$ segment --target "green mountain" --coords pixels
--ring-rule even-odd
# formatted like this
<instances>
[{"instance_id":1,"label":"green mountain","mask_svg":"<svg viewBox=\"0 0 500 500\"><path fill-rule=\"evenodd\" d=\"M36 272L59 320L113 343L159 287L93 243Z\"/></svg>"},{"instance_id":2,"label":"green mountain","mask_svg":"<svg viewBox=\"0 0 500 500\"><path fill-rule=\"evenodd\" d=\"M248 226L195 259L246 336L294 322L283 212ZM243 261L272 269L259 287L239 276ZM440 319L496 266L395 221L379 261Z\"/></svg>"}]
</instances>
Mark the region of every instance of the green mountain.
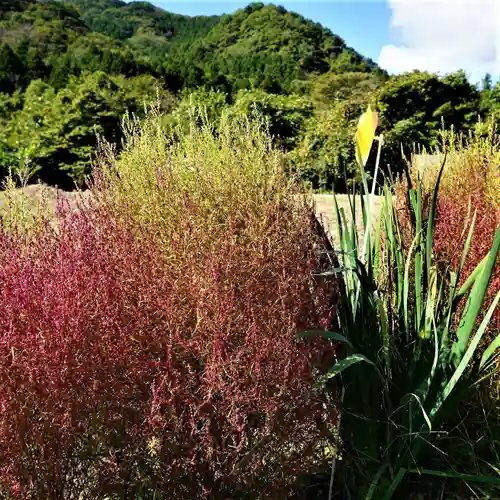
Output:
<instances>
[{"instance_id":1,"label":"green mountain","mask_svg":"<svg viewBox=\"0 0 500 500\"><path fill-rule=\"evenodd\" d=\"M175 59L181 63L176 66L179 70L185 62L194 62L203 74L210 79L223 75L239 87L247 87L249 81L252 86L261 86L265 82L289 91L294 81L306 79L310 73L324 73L330 70L342 71L372 71L377 69L376 65L347 46L342 39L325 28L281 7L256 3L224 17L203 37L196 40L188 46L181 46L178 52L166 60L174 64Z\"/></svg>"},{"instance_id":2,"label":"green mountain","mask_svg":"<svg viewBox=\"0 0 500 500\"><path fill-rule=\"evenodd\" d=\"M147 2L126 3L118 0L0 0L0 48L3 78L0 82L2 91L11 91L15 88L27 86L32 79L40 78L56 87L64 86L71 75L78 75L86 71L103 71L109 74L153 74L163 79L171 90L208 84L226 89L254 87L290 91L296 81L304 80L312 73L356 71L367 72L377 70L376 64L345 45L342 39L320 25L277 6L255 3L232 14L221 16L183 16L167 12Z\"/></svg>"},{"instance_id":3,"label":"green mountain","mask_svg":"<svg viewBox=\"0 0 500 500\"><path fill-rule=\"evenodd\" d=\"M122 138L120 120L126 111L142 114L145 103L160 98L162 112L174 110L178 116L186 111L193 100L204 105L209 116L217 118L225 106L233 113L247 113L252 109L258 108L271 120L270 131L290 154L295 169L314 186L338 184L342 172L353 172L352 138L359 114L369 102L380 110L380 127L386 138L388 162L394 165L400 156L400 144L405 137L426 146L435 145L442 121L458 130L468 130L475 122L480 105L484 115L497 108L497 87L479 94L461 73L442 78L424 72L391 78L373 62L346 45L342 39L321 25L276 5L255 3L233 13L220 16L183 16L165 11L147 2L126 3L119 0L0 0L0 180L11 170L29 167L35 170L38 179L67 188L83 182L89 171L89 161L96 148L96 135L118 144Z\"/></svg>"},{"instance_id":4,"label":"green mountain","mask_svg":"<svg viewBox=\"0 0 500 500\"><path fill-rule=\"evenodd\" d=\"M138 2L128 3L118 0L70 0L70 3L74 4L80 13L82 19L91 30L104 34L116 39L123 40L131 39L139 33L147 33L154 36L164 37L170 42L186 42L205 36L220 19L220 16L200 16L190 17L167 12L147 2Z\"/></svg>"},{"instance_id":5,"label":"green mountain","mask_svg":"<svg viewBox=\"0 0 500 500\"><path fill-rule=\"evenodd\" d=\"M278 87L289 91L294 81L306 79L309 74L317 72L324 73L331 69L341 72L348 71L369 71L378 70L374 62L363 57L345 44L343 40L327 29L281 7L255 3L230 15L188 17L167 12L146 2L125 3L119 0L70 0L80 14L81 19L90 30L109 37L130 49L137 59L147 62L158 74L175 75L180 79L182 86L194 87L204 83L212 83L223 78L238 88L250 86Z\"/></svg>"}]
</instances>

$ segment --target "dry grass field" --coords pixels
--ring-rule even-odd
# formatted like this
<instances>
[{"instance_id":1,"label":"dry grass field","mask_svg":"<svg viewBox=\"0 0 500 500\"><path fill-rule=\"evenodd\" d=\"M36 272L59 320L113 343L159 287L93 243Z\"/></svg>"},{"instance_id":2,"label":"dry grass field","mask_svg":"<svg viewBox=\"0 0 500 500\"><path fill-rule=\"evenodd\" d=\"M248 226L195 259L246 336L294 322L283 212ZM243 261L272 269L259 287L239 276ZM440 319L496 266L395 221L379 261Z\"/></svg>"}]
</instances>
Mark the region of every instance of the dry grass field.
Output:
<instances>
[{"instance_id":1,"label":"dry grass field","mask_svg":"<svg viewBox=\"0 0 500 500\"><path fill-rule=\"evenodd\" d=\"M52 187L37 185L31 185L17 191L18 193L26 195L27 205L37 206L38 202L45 200L50 206L54 206L58 195L69 202L70 206L76 207L79 197L87 195L85 193L58 191ZM336 219L334 213L335 209L332 195L324 194L314 195L315 210L318 217L324 225L330 237L335 244L337 236ZM339 206L344 208L348 220L350 220L351 216L347 195L337 195ZM360 239L363 237L361 210L358 197L356 204L357 222ZM374 224L381 205L382 197L375 195L374 200L375 211L373 215ZM5 209L5 193L0 190L0 215Z\"/></svg>"},{"instance_id":2,"label":"dry grass field","mask_svg":"<svg viewBox=\"0 0 500 500\"><path fill-rule=\"evenodd\" d=\"M59 191L52 187L38 184L33 184L17 190L13 193L15 197L24 195L28 206L36 206L41 202L46 202L50 205L55 205L58 195L63 199L68 201L71 206L75 206L80 195L78 192L67 192L59 190ZM5 209L7 195L5 191L0 191L0 212Z\"/></svg>"},{"instance_id":3,"label":"dry grass field","mask_svg":"<svg viewBox=\"0 0 500 500\"><path fill-rule=\"evenodd\" d=\"M318 216L324 225L335 246L337 236L337 227L333 195L322 194L314 195L315 210ZM362 241L363 235L363 230L361 208L359 197L356 197L356 221L358 229L359 240ZM345 195L337 195L338 206L344 209L348 221L351 221L351 211L349 206L348 197ZM382 203L383 198L379 196L374 196L374 202L373 225L375 226L376 219Z\"/></svg>"}]
</instances>

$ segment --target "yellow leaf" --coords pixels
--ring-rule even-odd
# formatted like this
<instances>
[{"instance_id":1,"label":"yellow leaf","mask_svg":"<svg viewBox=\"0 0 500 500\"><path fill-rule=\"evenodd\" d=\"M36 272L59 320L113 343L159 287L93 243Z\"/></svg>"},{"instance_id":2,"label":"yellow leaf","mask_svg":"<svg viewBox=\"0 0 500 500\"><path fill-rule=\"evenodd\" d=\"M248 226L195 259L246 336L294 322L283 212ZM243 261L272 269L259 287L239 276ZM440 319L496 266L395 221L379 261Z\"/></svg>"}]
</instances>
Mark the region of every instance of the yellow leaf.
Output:
<instances>
[{"instance_id":1,"label":"yellow leaf","mask_svg":"<svg viewBox=\"0 0 500 500\"><path fill-rule=\"evenodd\" d=\"M358 162L364 166L366 165L375 135L375 133L378 123L378 117L377 113L372 111L371 107L369 104L367 111L360 116L355 136L356 148L356 157Z\"/></svg>"}]
</instances>

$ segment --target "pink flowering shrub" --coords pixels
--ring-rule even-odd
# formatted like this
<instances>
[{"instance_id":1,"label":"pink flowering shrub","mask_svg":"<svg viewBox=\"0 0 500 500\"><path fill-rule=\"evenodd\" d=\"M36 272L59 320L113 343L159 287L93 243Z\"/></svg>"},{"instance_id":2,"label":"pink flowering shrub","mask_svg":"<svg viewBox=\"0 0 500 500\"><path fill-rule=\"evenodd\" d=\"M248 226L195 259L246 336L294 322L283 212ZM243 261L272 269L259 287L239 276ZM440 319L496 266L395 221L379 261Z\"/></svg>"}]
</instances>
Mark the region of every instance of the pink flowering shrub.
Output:
<instances>
[{"instance_id":1,"label":"pink flowering shrub","mask_svg":"<svg viewBox=\"0 0 500 500\"><path fill-rule=\"evenodd\" d=\"M139 221L98 196L76 212L60 206L56 224L46 223L28 239L4 230L0 231L0 467L0 491L17 498L101 498L112 495L169 498L235 498L244 491L251 498L284 497L298 475L324 466L324 444L336 419L334 405L325 405L324 395L310 390L314 375L330 367L335 352L325 341L298 341L295 335L299 330L328 327L335 311L336 284L310 278L322 266L307 204L297 203L291 194L244 211L244 199L236 218L228 217L225 224L210 232L204 224L206 207L186 196L181 204L183 232L162 233L160 247L157 221Z\"/></svg>"}]
</instances>

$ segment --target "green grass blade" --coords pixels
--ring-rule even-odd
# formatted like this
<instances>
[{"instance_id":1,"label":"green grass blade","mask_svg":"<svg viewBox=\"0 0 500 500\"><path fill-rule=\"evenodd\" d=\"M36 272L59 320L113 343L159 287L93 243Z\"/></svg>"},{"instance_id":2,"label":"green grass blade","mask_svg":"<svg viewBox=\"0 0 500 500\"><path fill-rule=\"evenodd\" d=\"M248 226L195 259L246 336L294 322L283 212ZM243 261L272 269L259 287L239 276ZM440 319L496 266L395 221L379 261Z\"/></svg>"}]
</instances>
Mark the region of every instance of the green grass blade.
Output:
<instances>
[{"instance_id":1,"label":"green grass blade","mask_svg":"<svg viewBox=\"0 0 500 500\"><path fill-rule=\"evenodd\" d=\"M395 243L392 224L392 198L390 193L387 189L385 195L384 209L384 213L386 241L387 248L391 255L394 255L394 251Z\"/></svg>"},{"instance_id":2,"label":"green grass blade","mask_svg":"<svg viewBox=\"0 0 500 500\"><path fill-rule=\"evenodd\" d=\"M359 164L360 170L361 179L363 188L364 195L368 196L369 194L368 180L365 169L363 164Z\"/></svg>"},{"instance_id":3,"label":"green grass blade","mask_svg":"<svg viewBox=\"0 0 500 500\"><path fill-rule=\"evenodd\" d=\"M343 208L341 207L340 212L342 223L344 230L343 232L346 245L347 253L350 258L352 265L352 259L356 257L357 253L356 245L355 241L352 240L351 235L352 231L349 230L350 227L346 216ZM352 220L351 223L352 225Z\"/></svg>"},{"instance_id":4,"label":"green grass blade","mask_svg":"<svg viewBox=\"0 0 500 500\"><path fill-rule=\"evenodd\" d=\"M410 295L410 287L409 276L410 266L412 259L413 251L420 235L418 233L413 240L408 251L404 274L403 295L403 306L405 331L407 335L407 342L411 341L408 337L410 329L409 322L410 321L409 317L408 302Z\"/></svg>"},{"instance_id":5,"label":"green grass blade","mask_svg":"<svg viewBox=\"0 0 500 500\"><path fill-rule=\"evenodd\" d=\"M343 237L342 244L342 249L345 257L344 266L347 271L348 287L348 291L352 293L356 287L352 272L348 270L356 268L357 248L355 241L352 240L349 229L349 225L343 208L340 208L341 223L343 227L342 236Z\"/></svg>"},{"instance_id":6,"label":"green grass blade","mask_svg":"<svg viewBox=\"0 0 500 500\"><path fill-rule=\"evenodd\" d=\"M339 244L342 240L342 228L340 212L340 208L338 204L337 197L335 193L333 193L333 198L335 214L337 222L337 232L339 240Z\"/></svg>"},{"instance_id":7,"label":"green grass blade","mask_svg":"<svg viewBox=\"0 0 500 500\"><path fill-rule=\"evenodd\" d=\"M415 216L417 213L417 200L415 192L412 188L408 193L407 201L410 212L412 211Z\"/></svg>"},{"instance_id":8,"label":"green grass blade","mask_svg":"<svg viewBox=\"0 0 500 500\"><path fill-rule=\"evenodd\" d=\"M383 464L378 470L373 480L370 485L369 489L366 496L365 495L365 500L372 500L373 497L376 490L376 488L383 474L387 468L387 464Z\"/></svg>"},{"instance_id":9,"label":"green grass blade","mask_svg":"<svg viewBox=\"0 0 500 500\"><path fill-rule=\"evenodd\" d=\"M463 269L467 256L469 252L471 242L476 221L477 211L474 211L474 214L472 220L466 240L463 249L461 257L458 268L456 271L457 276L456 277L456 282L454 287L455 289L460 279L461 273Z\"/></svg>"},{"instance_id":10,"label":"green grass blade","mask_svg":"<svg viewBox=\"0 0 500 500\"><path fill-rule=\"evenodd\" d=\"M373 268L372 275L373 280L377 280L380 262L381 237L382 215L382 208L377 215L377 220L375 237L374 244Z\"/></svg>"},{"instance_id":11,"label":"green grass blade","mask_svg":"<svg viewBox=\"0 0 500 500\"><path fill-rule=\"evenodd\" d=\"M400 229L398 218L394 208L392 207L393 225L394 230L395 228L395 237L396 245L395 249L396 263L396 275L397 279L396 283L397 305L398 311L402 305L403 290L404 280L404 245Z\"/></svg>"},{"instance_id":12,"label":"green grass blade","mask_svg":"<svg viewBox=\"0 0 500 500\"><path fill-rule=\"evenodd\" d=\"M356 213L357 209L356 204L356 189L354 186L352 196L348 190L347 195L349 208L351 215L351 221L349 229L346 226L345 230L349 232L351 240L357 249L359 248L359 245L357 229L355 222L354 224L351 222L356 221Z\"/></svg>"},{"instance_id":13,"label":"green grass blade","mask_svg":"<svg viewBox=\"0 0 500 500\"><path fill-rule=\"evenodd\" d=\"M355 364L359 362L364 362L368 363L372 365L376 368L375 364L362 354L353 354L337 362L328 372L324 377L325 379L329 379L334 377L341 373L346 369Z\"/></svg>"},{"instance_id":14,"label":"green grass blade","mask_svg":"<svg viewBox=\"0 0 500 500\"><path fill-rule=\"evenodd\" d=\"M460 279L461 273L469 251L476 220L476 211L475 211L463 249L459 265L452 279L449 295L449 302L448 313L445 326L443 330L441 344L443 346L447 345L448 335L449 329L454 308L453 307L455 300L457 287Z\"/></svg>"},{"instance_id":15,"label":"green grass blade","mask_svg":"<svg viewBox=\"0 0 500 500\"><path fill-rule=\"evenodd\" d=\"M343 209L339 207L335 193L333 198L334 202L335 213L337 221L337 229L338 239L341 250L340 259L341 259L341 263L344 268L348 267L347 258L347 254L348 250L344 236L344 227L342 219L342 213Z\"/></svg>"},{"instance_id":16,"label":"green grass blade","mask_svg":"<svg viewBox=\"0 0 500 500\"><path fill-rule=\"evenodd\" d=\"M363 229L366 230L367 225L368 221L367 207L370 205L367 202L368 196L366 193L365 195L361 194L359 197L360 201L361 215L363 225Z\"/></svg>"},{"instance_id":17,"label":"green grass blade","mask_svg":"<svg viewBox=\"0 0 500 500\"><path fill-rule=\"evenodd\" d=\"M422 311L422 272L423 274L422 265L422 237L423 233L422 218L421 184L419 181L417 190L416 213L415 215L416 219L416 233L418 237L415 258L415 301L416 305L415 328L418 333L421 327Z\"/></svg>"},{"instance_id":18,"label":"green grass blade","mask_svg":"<svg viewBox=\"0 0 500 500\"><path fill-rule=\"evenodd\" d=\"M467 228L469 223L472 206L472 201L470 195L469 197L468 204L468 208L466 217L464 222L464 226L462 232L461 237L463 237Z\"/></svg>"},{"instance_id":19,"label":"green grass blade","mask_svg":"<svg viewBox=\"0 0 500 500\"><path fill-rule=\"evenodd\" d=\"M404 468L400 468L389 487L386 491L383 497L383 500L391 500L392 497L395 492L403 480L408 470Z\"/></svg>"},{"instance_id":20,"label":"green grass blade","mask_svg":"<svg viewBox=\"0 0 500 500\"><path fill-rule=\"evenodd\" d=\"M434 228L436 211L437 205L438 195L440 183L446 161L446 154L439 171L438 177L436 183L434 187L432 199L429 211L429 215L427 223L426 246L426 270L429 274L432 264L432 259L433 237ZM430 277L428 273L428 280Z\"/></svg>"},{"instance_id":21,"label":"green grass blade","mask_svg":"<svg viewBox=\"0 0 500 500\"><path fill-rule=\"evenodd\" d=\"M452 391L461 378L474 354L481 339L490 321L494 311L500 299L500 290L495 297L472 340L454 373L442 392L438 397L436 404L431 411L431 418L436 414L440 407Z\"/></svg>"},{"instance_id":22,"label":"green grass blade","mask_svg":"<svg viewBox=\"0 0 500 500\"><path fill-rule=\"evenodd\" d=\"M495 339L491 342L483 354L480 363L480 369L484 367L485 365L500 347L500 334L498 334ZM498 303L500 296L500 290L495 297L492 306L494 310Z\"/></svg>"},{"instance_id":23,"label":"green grass blade","mask_svg":"<svg viewBox=\"0 0 500 500\"><path fill-rule=\"evenodd\" d=\"M459 300L465 295L466 295L469 290L474 284L476 280L481 273L486 263L489 254L487 254L471 273L466 280L455 296L455 303Z\"/></svg>"},{"instance_id":24,"label":"green grass blade","mask_svg":"<svg viewBox=\"0 0 500 500\"><path fill-rule=\"evenodd\" d=\"M382 301L377 294L375 300L376 300L377 310L379 315L381 335L382 335L383 351L384 358L386 365L386 371L390 376L391 369L390 346L390 340L389 327L387 315Z\"/></svg>"},{"instance_id":25,"label":"green grass blade","mask_svg":"<svg viewBox=\"0 0 500 500\"><path fill-rule=\"evenodd\" d=\"M484 462L499 476L500 476L500 468L488 462Z\"/></svg>"},{"instance_id":26,"label":"green grass blade","mask_svg":"<svg viewBox=\"0 0 500 500\"><path fill-rule=\"evenodd\" d=\"M499 356L500 352L499 353L500 345L500 333L495 338L490 344L486 350L483 354L480 364L480 369L487 369L491 367L492 362Z\"/></svg>"},{"instance_id":27,"label":"green grass blade","mask_svg":"<svg viewBox=\"0 0 500 500\"><path fill-rule=\"evenodd\" d=\"M477 278L468 297L464 312L460 320L459 326L457 330L457 340L454 345L452 351L453 360L457 366L465 351L475 324L487 290L495 263L500 249L500 224L496 231L492 247L484 264L484 266L480 274Z\"/></svg>"},{"instance_id":28,"label":"green grass blade","mask_svg":"<svg viewBox=\"0 0 500 500\"><path fill-rule=\"evenodd\" d=\"M409 396L411 396L415 398L419 405L423 416L425 421L428 426L430 432L432 432L432 426L431 421L426 411L425 410L421 400L417 395L413 393L409 393Z\"/></svg>"},{"instance_id":29,"label":"green grass blade","mask_svg":"<svg viewBox=\"0 0 500 500\"><path fill-rule=\"evenodd\" d=\"M365 255L369 255L369 261L370 275L374 274L373 273L373 261L371 257L372 245L372 226L373 206L375 190L376 190L377 178L379 168L382 145L383 145L383 135L378 136L378 144L376 161L372 186L371 192L369 198L368 207L367 222L365 231L365 235L366 242L363 255L361 261L364 262Z\"/></svg>"},{"instance_id":30,"label":"green grass blade","mask_svg":"<svg viewBox=\"0 0 500 500\"><path fill-rule=\"evenodd\" d=\"M429 390L434 379L440 356L439 342L438 338L438 334L435 322L433 318L434 343L434 355L433 362L429 376L426 378L417 392L421 395L421 398L425 400L427 398Z\"/></svg>"},{"instance_id":31,"label":"green grass blade","mask_svg":"<svg viewBox=\"0 0 500 500\"><path fill-rule=\"evenodd\" d=\"M356 210L357 212L356 205L356 195L353 195L353 203L352 205L354 208L352 213L354 214L351 219L349 223L350 227L350 239L354 248L356 249L356 255L358 255L360 250L360 245L358 233L358 229L356 223Z\"/></svg>"},{"instance_id":32,"label":"green grass blade","mask_svg":"<svg viewBox=\"0 0 500 500\"><path fill-rule=\"evenodd\" d=\"M390 251L394 259L396 266L396 289L397 307L399 308L402 303L403 284L404 276L404 254L403 250L404 246L401 233L398 218L394 206L392 193L388 190L386 190L386 232L388 239Z\"/></svg>"},{"instance_id":33,"label":"green grass blade","mask_svg":"<svg viewBox=\"0 0 500 500\"><path fill-rule=\"evenodd\" d=\"M483 476L470 474L466 474L451 472L440 471L428 469L411 469L407 472L423 475L427 475L446 478L455 479L459 479L465 481L474 482L492 485L496 486L500 486L500 478L495 477L491 476Z\"/></svg>"},{"instance_id":34,"label":"green grass blade","mask_svg":"<svg viewBox=\"0 0 500 500\"><path fill-rule=\"evenodd\" d=\"M321 330L308 330L310 331L305 331L297 333L297 337L302 338L310 338L321 337L326 339L340 342L345 343L352 347L352 346L348 339L342 335L338 333L329 331Z\"/></svg>"},{"instance_id":35,"label":"green grass blade","mask_svg":"<svg viewBox=\"0 0 500 500\"><path fill-rule=\"evenodd\" d=\"M363 199L362 202L363 217L364 227L364 236L362 244L362 251L360 260L364 263L365 258L368 246L368 242L370 238L371 212L371 201L369 195L370 194L367 180L367 176L363 165L360 165L360 170L362 181L363 189L364 193L360 195L361 197L366 196L369 201L367 208L363 203ZM363 209L367 212L365 213Z\"/></svg>"},{"instance_id":36,"label":"green grass blade","mask_svg":"<svg viewBox=\"0 0 500 500\"><path fill-rule=\"evenodd\" d=\"M445 289L446 284L446 280L445 279L441 279L440 281L439 279L439 284L437 298L435 308L436 311L440 311L442 309L442 305Z\"/></svg>"},{"instance_id":37,"label":"green grass blade","mask_svg":"<svg viewBox=\"0 0 500 500\"><path fill-rule=\"evenodd\" d=\"M425 318L424 327L420 333L421 338L428 339L431 337L432 323L434 316L436 307L438 292L437 279L438 279L436 266L434 264L428 271L429 278L426 304L425 313Z\"/></svg>"}]
</instances>

